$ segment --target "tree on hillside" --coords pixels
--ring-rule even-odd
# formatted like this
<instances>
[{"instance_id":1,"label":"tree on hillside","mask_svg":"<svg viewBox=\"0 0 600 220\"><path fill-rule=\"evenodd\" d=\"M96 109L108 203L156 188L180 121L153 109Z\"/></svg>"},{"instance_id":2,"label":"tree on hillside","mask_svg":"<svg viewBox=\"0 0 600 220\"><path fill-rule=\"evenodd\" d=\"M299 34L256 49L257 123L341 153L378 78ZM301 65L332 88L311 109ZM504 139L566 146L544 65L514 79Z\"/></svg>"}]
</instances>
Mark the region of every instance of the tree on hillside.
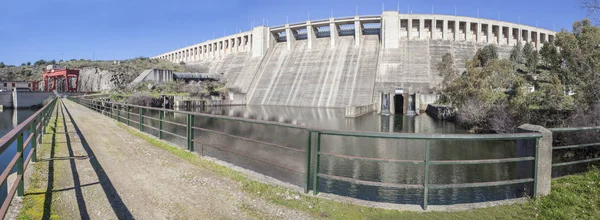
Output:
<instances>
[{"instance_id":1,"label":"tree on hillside","mask_svg":"<svg viewBox=\"0 0 600 220\"><path fill-rule=\"evenodd\" d=\"M558 51L556 47L553 43L545 43L539 52L541 60L546 67L553 70L560 68L561 59L560 59Z\"/></svg>"},{"instance_id":2,"label":"tree on hillside","mask_svg":"<svg viewBox=\"0 0 600 220\"><path fill-rule=\"evenodd\" d=\"M442 57L442 61L438 64L437 69L440 77L441 76L442 77L442 81L440 86L442 90L442 96L441 94L442 100L440 101L445 102L450 102L447 97L444 93L444 89L448 87L450 83L457 79L459 77L459 73L455 66L454 62L454 58L452 54L448 53L447 53Z\"/></svg>"},{"instance_id":3,"label":"tree on hillside","mask_svg":"<svg viewBox=\"0 0 600 220\"><path fill-rule=\"evenodd\" d=\"M525 61L525 65L527 66L529 71L531 72L535 71L536 66L538 62L538 53L530 42L527 42L523 48L523 52L522 53Z\"/></svg>"},{"instance_id":4,"label":"tree on hillside","mask_svg":"<svg viewBox=\"0 0 600 220\"><path fill-rule=\"evenodd\" d=\"M0 62L0 68L3 68L7 66L2 62Z\"/></svg>"},{"instance_id":5,"label":"tree on hillside","mask_svg":"<svg viewBox=\"0 0 600 220\"><path fill-rule=\"evenodd\" d=\"M31 66L31 62L27 62L27 64L26 62L27 66Z\"/></svg>"},{"instance_id":6,"label":"tree on hillside","mask_svg":"<svg viewBox=\"0 0 600 220\"><path fill-rule=\"evenodd\" d=\"M517 42L517 43L512 49L510 55L510 60L515 63L518 64L523 64L524 62L524 58L522 51L523 47L521 43L522 42Z\"/></svg>"},{"instance_id":7,"label":"tree on hillside","mask_svg":"<svg viewBox=\"0 0 600 220\"><path fill-rule=\"evenodd\" d=\"M46 65L46 61L42 59L37 61L34 63L34 66L42 66Z\"/></svg>"},{"instance_id":8,"label":"tree on hillside","mask_svg":"<svg viewBox=\"0 0 600 220\"><path fill-rule=\"evenodd\" d=\"M481 66L486 66L491 60L498 59L498 49L495 45L491 44L489 44L482 48L478 49L476 56L480 62Z\"/></svg>"}]
</instances>

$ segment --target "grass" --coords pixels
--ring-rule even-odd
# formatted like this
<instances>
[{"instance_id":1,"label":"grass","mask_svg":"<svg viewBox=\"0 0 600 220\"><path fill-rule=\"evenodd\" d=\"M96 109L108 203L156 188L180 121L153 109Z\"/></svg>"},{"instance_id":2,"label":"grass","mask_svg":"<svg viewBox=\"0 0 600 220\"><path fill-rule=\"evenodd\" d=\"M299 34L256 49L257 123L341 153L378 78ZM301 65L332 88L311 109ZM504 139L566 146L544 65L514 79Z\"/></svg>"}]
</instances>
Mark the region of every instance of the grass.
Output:
<instances>
[{"instance_id":1,"label":"grass","mask_svg":"<svg viewBox=\"0 0 600 220\"><path fill-rule=\"evenodd\" d=\"M587 173L559 178L552 180L552 193L545 197L537 199L531 199L526 202L522 203L456 212L418 212L391 210L367 207L315 197L280 187L252 180L243 174L232 169L201 158L196 155L156 139L120 123L118 124L132 134L145 140L151 144L195 165L212 171L217 174L238 182L244 192L272 203L306 212L317 218L338 219L532 219L536 218L547 219L600 219L600 171L593 169ZM289 199L298 196L300 199Z\"/></svg>"},{"instance_id":2,"label":"grass","mask_svg":"<svg viewBox=\"0 0 600 220\"><path fill-rule=\"evenodd\" d=\"M17 219L44 219L44 213L50 213L49 218L52 219L60 219L51 205L50 207L45 206L46 194L46 187L48 183L48 178L47 174L49 165L49 162L39 161L30 166L34 169L29 179L30 183L26 190L23 198L22 207L18 216ZM54 147L57 154L59 148L57 143L61 142L53 137L56 132L57 127L59 123L62 123L62 117L59 117L56 124L53 124L55 115L49 121L49 123L46 128L47 133L43 136L42 143L38 147L38 159L43 155L49 155L49 151ZM57 176L58 169L55 169L53 175Z\"/></svg>"}]
</instances>

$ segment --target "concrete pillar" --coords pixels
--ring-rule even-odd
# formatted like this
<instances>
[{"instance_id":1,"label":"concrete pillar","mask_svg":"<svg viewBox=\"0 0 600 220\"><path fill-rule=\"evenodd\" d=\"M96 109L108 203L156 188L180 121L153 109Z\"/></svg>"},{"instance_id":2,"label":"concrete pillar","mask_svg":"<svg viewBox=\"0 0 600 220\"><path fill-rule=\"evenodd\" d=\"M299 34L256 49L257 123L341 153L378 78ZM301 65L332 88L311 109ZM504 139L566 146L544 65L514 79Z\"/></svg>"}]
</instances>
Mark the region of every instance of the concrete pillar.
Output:
<instances>
[{"instance_id":1,"label":"concrete pillar","mask_svg":"<svg viewBox=\"0 0 600 220\"><path fill-rule=\"evenodd\" d=\"M471 39L471 24L468 20L465 24L465 39L466 41L470 41Z\"/></svg>"},{"instance_id":2,"label":"concrete pillar","mask_svg":"<svg viewBox=\"0 0 600 220\"><path fill-rule=\"evenodd\" d=\"M430 36L432 40L433 40L437 39L436 34L437 30L437 26L435 16L431 21L430 30L431 28L430 35L432 36Z\"/></svg>"},{"instance_id":3,"label":"concrete pillar","mask_svg":"<svg viewBox=\"0 0 600 220\"><path fill-rule=\"evenodd\" d=\"M493 37L493 25L490 23L488 23L487 26L487 43L490 44L488 43L492 43L494 42Z\"/></svg>"},{"instance_id":4,"label":"concrete pillar","mask_svg":"<svg viewBox=\"0 0 600 220\"><path fill-rule=\"evenodd\" d=\"M541 133L543 137L539 140L537 158L537 183L535 184L537 187L537 192L533 195L534 197L548 195L550 191L552 168L552 132L549 130L541 126L528 124L520 125L517 131L521 133L526 133L537 132ZM535 140L517 140L517 153L519 157L526 156L523 154L531 154L533 151L533 156L535 156ZM517 175L521 178L528 178L525 176Z\"/></svg>"},{"instance_id":5,"label":"concrete pillar","mask_svg":"<svg viewBox=\"0 0 600 220\"><path fill-rule=\"evenodd\" d=\"M482 24L478 21L476 25L476 42L482 42L482 28L481 30Z\"/></svg>"},{"instance_id":6,"label":"concrete pillar","mask_svg":"<svg viewBox=\"0 0 600 220\"><path fill-rule=\"evenodd\" d=\"M267 51L271 46L273 43L270 42L275 42L274 39L269 39L273 37L272 36L270 32L268 27L264 26L258 26L253 29L252 34L252 39L248 39L252 41L251 47L252 55L253 57L262 56L266 54Z\"/></svg>"},{"instance_id":7,"label":"concrete pillar","mask_svg":"<svg viewBox=\"0 0 600 220\"><path fill-rule=\"evenodd\" d=\"M442 34L442 38L443 40L447 40L449 39L448 30L448 22L450 21L446 20L443 20Z\"/></svg>"},{"instance_id":8,"label":"concrete pillar","mask_svg":"<svg viewBox=\"0 0 600 220\"><path fill-rule=\"evenodd\" d=\"M536 49L539 51L541 48L540 37L540 33L538 30L536 33Z\"/></svg>"},{"instance_id":9,"label":"concrete pillar","mask_svg":"<svg viewBox=\"0 0 600 220\"><path fill-rule=\"evenodd\" d=\"M397 11L384 11L382 14L382 34L381 32L383 48L399 48L399 30L400 24L399 15ZM409 19L409 25L408 30L409 38L410 40L410 25L411 23Z\"/></svg>"},{"instance_id":10,"label":"concrete pillar","mask_svg":"<svg viewBox=\"0 0 600 220\"><path fill-rule=\"evenodd\" d=\"M459 32L460 22L459 20L455 20L454 27L454 40L457 41L459 40L459 36L460 36Z\"/></svg>"},{"instance_id":11,"label":"concrete pillar","mask_svg":"<svg viewBox=\"0 0 600 220\"><path fill-rule=\"evenodd\" d=\"M335 23L334 18L330 18L329 20L330 24L330 38L331 42L330 44L330 48L335 48L337 37L338 39L339 34L337 25Z\"/></svg>"},{"instance_id":12,"label":"concrete pillar","mask_svg":"<svg viewBox=\"0 0 600 220\"><path fill-rule=\"evenodd\" d=\"M411 40L412 38L412 18L410 18L410 15L407 23L407 29L408 39Z\"/></svg>"},{"instance_id":13,"label":"concrete pillar","mask_svg":"<svg viewBox=\"0 0 600 220\"><path fill-rule=\"evenodd\" d=\"M306 23L307 41L308 45L308 49L312 49L313 44L316 42L316 38L315 29L314 31L312 24L311 26L311 21L307 21Z\"/></svg>"},{"instance_id":14,"label":"concrete pillar","mask_svg":"<svg viewBox=\"0 0 600 220\"><path fill-rule=\"evenodd\" d=\"M289 24L286 24L285 27L286 27L285 32L286 30L286 39L287 47L288 51L290 51L295 43L295 39L296 40L292 30L290 29Z\"/></svg>"},{"instance_id":15,"label":"concrete pillar","mask_svg":"<svg viewBox=\"0 0 600 220\"><path fill-rule=\"evenodd\" d=\"M499 25L498 28L498 44L500 45L504 45L506 44L506 40L504 38L504 33L503 26Z\"/></svg>"},{"instance_id":16,"label":"concrete pillar","mask_svg":"<svg viewBox=\"0 0 600 220\"><path fill-rule=\"evenodd\" d=\"M512 46L513 40L513 36L512 36L513 34L512 27L509 26L507 29L508 29L507 34L507 44Z\"/></svg>"},{"instance_id":17,"label":"concrete pillar","mask_svg":"<svg viewBox=\"0 0 600 220\"><path fill-rule=\"evenodd\" d=\"M355 16L354 18L355 34L355 46L360 46L360 42L362 38L362 27L361 23L359 19L359 16Z\"/></svg>"},{"instance_id":18,"label":"concrete pillar","mask_svg":"<svg viewBox=\"0 0 600 220\"><path fill-rule=\"evenodd\" d=\"M423 18L419 19L419 39L426 39L424 27L425 19L421 19Z\"/></svg>"}]
</instances>

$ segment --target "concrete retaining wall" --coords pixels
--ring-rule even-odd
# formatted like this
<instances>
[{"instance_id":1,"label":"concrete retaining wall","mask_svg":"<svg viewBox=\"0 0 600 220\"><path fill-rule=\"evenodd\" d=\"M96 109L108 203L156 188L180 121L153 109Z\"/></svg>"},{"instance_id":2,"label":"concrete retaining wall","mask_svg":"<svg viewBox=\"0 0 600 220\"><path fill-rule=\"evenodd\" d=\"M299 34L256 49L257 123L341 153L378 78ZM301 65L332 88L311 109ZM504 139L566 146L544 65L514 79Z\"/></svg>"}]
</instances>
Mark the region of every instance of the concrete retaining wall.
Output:
<instances>
[{"instance_id":1,"label":"concrete retaining wall","mask_svg":"<svg viewBox=\"0 0 600 220\"><path fill-rule=\"evenodd\" d=\"M376 105L374 104L368 104L370 105L356 106L346 107L345 110L345 117L347 117L352 118L361 116L375 111L376 109Z\"/></svg>"}]
</instances>

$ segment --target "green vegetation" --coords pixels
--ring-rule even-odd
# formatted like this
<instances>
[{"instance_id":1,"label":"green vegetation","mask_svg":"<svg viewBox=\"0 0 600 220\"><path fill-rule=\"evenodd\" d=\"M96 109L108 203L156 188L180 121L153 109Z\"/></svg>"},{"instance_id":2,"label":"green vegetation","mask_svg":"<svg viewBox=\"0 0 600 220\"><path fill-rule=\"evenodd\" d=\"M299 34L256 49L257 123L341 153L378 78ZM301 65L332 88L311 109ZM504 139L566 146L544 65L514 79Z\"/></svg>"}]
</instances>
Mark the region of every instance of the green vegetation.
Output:
<instances>
[{"instance_id":1,"label":"green vegetation","mask_svg":"<svg viewBox=\"0 0 600 220\"><path fill-rule=\"evenodd\" d=\"M41 219L45 218L54 219L61 219L54 213L56 213L53 207L45 204L47 198L47 194L52 192L46 192L48 181L48 173L49 163L42 161L31 165L30 169L34 169L29 179L29 185L25 192L22 203L22 208L17 218L20 219ZM46 128L47 132L42 140L42 144L38 146L38 157L45 157L50 154L50 149L55 148L55 155L60 148L60 143L65 141L63 140L56 140L57 124L62 123L62 117L58 117L56 125L54 122L54 118L51 118ZM61 169L54 169L54 175L58 175L57 172ZM49 214L48 216L44 216L44 214Z\"/></svg>"},{"instance_id":2,"label":"green vegetation","mask_svg":"<svg viewBox=\"0 0 600 220\"><path fill-rule=\"evenodd\" d=\"M243 174L226 167L204 159L192 153L186 151L119 123L118 125L129 132L170 153L199 167L210 170L219 175L238 182L245 193L263 199L275 204L307 212L316 218L339 219L533 219L537 218L546 219L600 219L600 172L596 169L583 174L554 179L552 183L552 193L548 196L537 199L531 199L526 202L522 203L471 210L454 212L417 212L390 210L366 207L313 196L280 187L267 184L252 180ZM260 212L242 207L243 211L260 215Z\"/></svg>"},{"instance_id":3,"label":"green vegetation","mask_svg":"<svg viewBox=\"0 0 600 220\"><path fill-rule=\"evenodd\" d=\"M557 34L554 43L546 43L538 52L530 42L522 46L519 42L511 51L509 59L499 59L498 50L493 44L479 49L473 59L466 61L466 70L460 73L454 65L454 59L451 54L446 54L437 67L443 79L440 103L453 105L458 108L456 121L475 132L514 132L519 125L529 123L545 126L572 126L597 125L600 120L588 120L582 124L583 120L573 120L581 116L593 117L589 119L600 119L600 91L597 87L600 81L600 28L591 25L589 20L574 22L572 32L563 31Z\"/></svg>"}]
</instances>

